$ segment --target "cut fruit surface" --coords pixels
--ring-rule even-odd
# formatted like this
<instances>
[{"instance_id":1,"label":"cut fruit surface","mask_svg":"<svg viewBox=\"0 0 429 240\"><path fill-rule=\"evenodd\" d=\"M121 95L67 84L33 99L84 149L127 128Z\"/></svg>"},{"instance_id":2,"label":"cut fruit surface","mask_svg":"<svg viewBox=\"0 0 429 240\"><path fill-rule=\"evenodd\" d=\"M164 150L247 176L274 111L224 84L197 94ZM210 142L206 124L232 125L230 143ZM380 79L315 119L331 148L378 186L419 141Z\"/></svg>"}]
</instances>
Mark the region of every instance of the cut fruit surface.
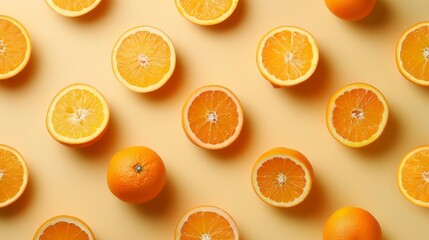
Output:
<instances>
[{"instance_id":1,"label":"cut fruit surface","mask_svg":"<svg viewBox=\"0 0 429 240\"><path fill-rule=\"evenodd\" d=\"M21 154L16 150L6 145L0 144L0 204L0 208L5 207L11 204L17 200L23 193L26 188L28 181L28 171L27 166Z\"/></svg>"},{"instance_id":2,"label":"cut fruit surface","mask_svg":"<svg viewBox=\"0 0 429 240\"><path fill-rule=\"evenodd\" d=\"M101 0L45 0L49 7L55 11L56 12L64 16L69 17L77 17L88 13L91 11L100 4Z\"/></svg>"},{"instance_id":3,"label":"cut fruit surface","mask_svg":"<svg viewBox=\"0 0 429 240\"><path fill-rule=\"evenodd\" d=\"M262 156L261 155L254 165L251 178L253 188L256 193L264 202L277 207L293 207L304 201L309 194L313 183L313 170L311 164L303 154L295 150L286 148L278 147L265 152Z\"/></svg>"},{"instance_id":4,"label":"cut fruit surface","mask_svg":"<svg viewBox=\"0 0 429 240\"><path fill-rule=\"evenodd\" d=\"M337 91L331 98L328 104L326 112L326 120L328 129L331 134L336 140L345 145L351 147L363 147L373 142L380 137L387 123L388 117L388 108L386 100L380 91L374 87L370 85L362 83L354 83L346 86Z\"/></svg>"},{"instance_id":5,"label":"cut fruit surface","mask_svg":"<svg viewBox=\"0 0 429 240\"><path fill-rule=\"evenodd\" d=\"M409 28L401 35L396 48L396 60L397 66L402 75L407 79L412 82L419 85L425 86L429 86L429 22L423 22L414 25Z\"/></svg>"},{"instance_id":6,"label":"cut fruit surface","mask_svg":"<svg viewBox=\"0 0 429 240\"><path fill-rule=\"evenodd\" d=\"M399 166L397 176L397 180L400 191L405 198L416 205L424 207L429 208L429 145L425 145L414 149L408 153L406 155L402 160Z\"/></svg>"},{"instance_id":7,"label":"cut fruit surface","mask_svg":"<svg viewBox=\"0 0 429 240\"><path fill-rule=\"evenodd\" d=\"M182 125L186 135L196 145L206 149L219 149L227 147L237 139L241 131L243 124L243 112L238 98L228 89L221 86L209 85L196 90L187 100L184 105L182 112Z\"/></svg>"},{"instance_id":8,"label":"cut fruit surface","mask_svg":"<svg viewBox=\"0 0 429 240\"><path fill-rule=\"evenodd\" d=\"M181 15L188 20L196 24L203 25L214 25L222 22L232 15L238 4L239 0L175 0L176 6Z\"/></svg>"},{"instance_id":9,"label":"cut fruit surface","mask_svg":"<svg viewBox=\"0 0 429 240\"><path fill-rule=\"evenodd\" d=\"M52 218L43 223L38 229L36 233L33 238L33 240L87 240L93 240L95 239L94 235L89 227L86 223L76 217L61 215Z\"/></svg>"},{"instance_id":10,"label":"cut fruit surface","mask_svg":"<svg viewBox=\"0 0 429 240\"><path fill-rule=\"evenodd\" d=\"M209 206L199 206L187 212L178 223L175 234L175 240L238 240L239 238L238 229L232 217L225 211L217 207Z\"/></svg>"},{"instance_id":11,"label":"cut fruit surface","mask_svg":"<svg viewBox=\"0 0 429 240\"><path fill-rule=\"evenodd\" d=\"M29 61L32 49L31 41L28 33L24 26L16 20L10 17L0 15L0 80L11 78L23 70Z\"/></svg>"},{"instance_id":12,"label":"cut fruit surface","mask_svg":"<svg viewBox=\"0 0 429 240\"><path fill-rule=\"evenodd\" d=\"M300 28L292 26L281 26L269 31L260 41L257 49L257 53L256 57L257 61L257 65L262 75L275 86L290 86L298 84L310 78L316 69L319 59L319 51L315 40L309 32Z\"/></svg>"},{"instance_id":13,"label":"cut fruit surface","mask_svg":"<svg viewBox=\"0 0 429 240\"><path fill-rule=\"evenodd\" d=\"M70 85L62 90L55 96L50 105L48 110L46 122L47 128L52 137L59 142L71 146L82 147L90 145L96 142L106 130L109 120L110 111L107 102L100 92L90 85L80 83Z\"/></svg>"},{"instance_id":14,"label":"cut fruit surface","mask_svg":"<svg viewBox=\"0 0 429 240\"><path fill-rule=\"evenodd\" d=\"M166 34L160 30L149 26L141 26L132 29L124 33L117 41L114 47L112 55L112 61L113 71L117 79L126 87L136 92L144 93L154 91L163 86L170 78L174 72L176 61L176 56L173 44Z\"/></svg>"}]
</instances>

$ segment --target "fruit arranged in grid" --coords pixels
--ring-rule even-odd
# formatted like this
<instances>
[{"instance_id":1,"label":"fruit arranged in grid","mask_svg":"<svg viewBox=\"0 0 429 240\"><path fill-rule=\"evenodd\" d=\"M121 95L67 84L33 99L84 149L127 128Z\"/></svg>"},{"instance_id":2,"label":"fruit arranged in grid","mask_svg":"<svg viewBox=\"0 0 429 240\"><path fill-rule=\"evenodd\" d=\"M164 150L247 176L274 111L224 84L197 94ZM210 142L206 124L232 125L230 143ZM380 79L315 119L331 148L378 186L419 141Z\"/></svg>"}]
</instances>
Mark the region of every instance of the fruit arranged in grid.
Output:
<instances>
[{"instance_id":1,"label":"fruit arranged in grid","mask_svg":"<svg viewBox=\"0 0 429 240\"><path fill-rule=\"evenodd\" d=\"M295 150L281 147L277 147L270 150L261 155L255 163L252 171L251 180L254 191L264 202L277 207L292 207L297 205L304 201L309 194L313 184L313 180L314 176L311 164L305 156L299 152Z\"/></svg>"},{"instance_id":2,"label":"fruit arranged in grid","mask_svg":"<svg viewBox=\"0 0 429 240\"><path fill-rule=\"evenodd\" d=\"M239 0L175 0L176 7L182 16L189 21L199 25L214 25L220 23L224 21L232 15L236 8L238 4Z\"/></svg>"},{"instance_id":3,"label":"fruit arranged in grid","mask_svg":"<svg viewBox=\"0 0 429 240\"><path fill-rule=\"evenodd\" d=\"M108 125L110 112L109 107L105 99L100 92L90 85L80 83L70 85L61 90L53 99L48 109L46 120L46 125L49 132L52 137L59 142L72 147L85 147L94 143L100 139L106 130Z\"/></svg>"},{"instance_id":4,"label":"fruit arranged in grid","mask_svg":"<svg viewBox=\"0 0 429 240\"><path fill-rule=\"evenodd\" d=\"M185 133L191 142L200 147L211 150L221 149L229 146L237 139L242 129L243 123L243 113L240 102L233 92L223 86L209 85L200 88L193 92L186 101L183 107L182 114L182 125Z\"/></svg>"},{"instance_id":5,"label":"fruit arranged in grid","mask_svg":"<svg viewBox=\"0 0 429 240\"><path fill-rule=\"evenodd\" d=\"M25 190L28 182L28 171L26 163L24 159L20 153L16 150L6 145L0 144L0 204L0 208L5 207L11 204L17 200L21 196Z\"/></svg>"},{"instance_id":6,"label":"fruit arranged in grid","mask_svg":"<svg viewBox=\"0 0 429 240\"><path fill-rule=\"evenodd\" d=\"M325 0L325 4L332 13L343 20L354 21L360 20L366 18L373 10L377 0Z\"/></svg>"},{"instance_id":7,"label":"fruit arranged in grid","mask_svg":"<svg viewBox=\"0 0 429 240\"><path fill-rule=\"evenodd\" d=\"M49 7L59 14L60 14L67 17L76 17L81 16L88 13L98 6L101 2L101 0L45 0Z\"/></svg>"},{"instance_id":8,"label":"fruit arranged in grid","mask_svg":"<svg viewBox=\"0 0 429 240\"><path fill-rule=\"evenodd\" d=\"M412 150L404 156L399 166L397 176L397 180L400 191L405 198L416 205L424 207L429 208L429 144L424 146L418 147Z\"/></svg>"},{"instance_id":9,"label":"fruit arranged in grid","mask_svg":"<svg viewBox=\"0 0 429 240\"><path fill-rule=\"evenodd\" d=\"M168 36L160 30L149 26L141 26L129 30L122 35L117 41L114 47L112 55L112 61L113 71L117 79L126 87L136 92L142 93L154 91L163 86L170 78L174 72L176 61L176 56L174 47L172 42Z\"/></svg>"},{"instance_id":10,"label":"fruit arranged in grid","mask_svg":"<svg viewBox=\"0 0 429 240\"><path fill-rule=\"evenodd\" d=\"M419 85L425 86L429 86L429 40L429 22L421 22L410 27L405 31L401 35L396 48L396 60L397 66L399 70L404 77L410 81Z\"/></svg>"},{"instance_id":11,"label":"fruit arranged in grid","mask_svg":"<svg viewBox=\"0 0 429 240\"><path fill-rule=\"evenodd\" d=\"M11 78L23 70L29 61L32 49L31 41L28 33L24 26L19 22L11 17L5 16L0 15L0 80Z\"/></svg>"},{"instance_id":12,"label":"fruit arranged in grid","mask_svg":"<svg viewBox=\"0 0 429 240\"><path fill-rule=\"evenodd\" d=\"M310 78L315 71L317 67L319 59L319 54L318 47L315 40L311 34L307 31L298 27L290 26L282 26L273 29L264 35L260 41L257 50L256 59L259 70L263 76L275 86L282 87L295 85L305 81Z\"/></svg>"},{"instance_id":13,"label":"fruit arranged in grid","mask_svg":"<svg viewBox=\"0 0 429 240\"><path fill-rule=\"evenodd\" d=\"M123 201L130 203L144 203L149 201L159 195L165 184L166 180L166 172L164 164L159 155L149 148L140 146L126 148L116 153L109 162L107 173L107 181L110 191L118 198Z\"/></svg>"},{"instance_id":14,"label":"fruit arranged in grid","mask_svg":"<svg viewBox=\"0 0 429 240\"><path fill-rule=\"evenodd\" d=\"M174 240L190 240L194 239L209 240L238 240L239 238L238 228L233 218L225 211L217 207L211 206L201 206L190 210L184 215L177 225Z\"/></svg>"},{"instance_id":15,"label":"fruit arranged in grid","mask_svg":"<svg viewBox=\"0 0 429 240\"><path fill-rule=\"evenodd\" d=\"M336 92L331 98L328 104L326 112L326 119L328 130L335 139L346 146L356 148L365 146L373 142L380 137L387 123L389 110L384 96L379 90L369 84L361 83L354 83L343 87Z\"/></svg>"},{"instance_id":16,"label":"fruit arranged in grid","mask_svg":"<svg viewBox=\"0 0 429 240\"><path fill-rule=\"evenodd\" d=\"M64 215L60 215L47 220L43 223L38 229L33 238L33 240L87 240L94 240L95 238L93 233L88 225L84 222L76 217Z\"/></svg>"},{"instance_id":17,"label":"fruit arranged in grid","mask_svg":"<svg viewBox=\"0 0 429 240\"><path fill-rule=\"evenodd\" d=\"M358 239L373 240L382 240L382 235L381 226L377 220L372 214L365 210L360 208L354 207L344 207L336 211L329 217L325 223L323 234L323 240L354 240Z\"/></svg>"}]
</instances>

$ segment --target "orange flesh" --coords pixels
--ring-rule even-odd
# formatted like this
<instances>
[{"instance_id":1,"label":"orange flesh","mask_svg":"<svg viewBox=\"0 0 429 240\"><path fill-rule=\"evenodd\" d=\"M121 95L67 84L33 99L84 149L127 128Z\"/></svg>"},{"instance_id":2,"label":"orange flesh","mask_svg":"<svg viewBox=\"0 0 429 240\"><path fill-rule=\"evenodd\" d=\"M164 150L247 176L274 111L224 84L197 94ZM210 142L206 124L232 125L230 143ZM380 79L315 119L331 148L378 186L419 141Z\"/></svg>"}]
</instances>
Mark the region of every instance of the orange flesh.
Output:
<instances>
[{"instance_id":1,"label":"orange flesh","mask_svg":"<svg viewBox=\"0 0 429 240\"><path fill-rule=\"evenodd\" d=\"M405 70L409 73L416 78L420 80L429 81L429 26L423 26L409 33L402 43L400 55L400 59L402 60L402 65Z\"/></svg>"},{"instance_id":2,"label":"orange flesh","mask_svg":"<svg viewBox=\"0 0 429 240\"><path fill-rule=\"evenodd\" d=\"M12 153L4 149L0 149L0 203L3 203L15 196L19 191L23 183L24 168L16 156Z\"/></svg>"},{"instance_id":3,"label":"orange flesh","mask_svg":"<svg viewBox=\"0 0 429 240\"><path fill-rule=\"evenodd\" d=\"M234 240L235 236L234 232L229 222L222 216L216 213L212 212L198 212L189 216L187 220L183 225L181 229L181 235L180 240L198 240L202 239L219 240Z\"/></svg>"},{"instance_id":4,"label":"orange flesh","mask_svg":"<svg viewBox=\"0 0 429 240\"><path fill-rule=\"evenodd\" d=\"M24 60L26 54L27 48L27 42L23 34L19 28L12 23L6 20L0 19L0 74L5 74L16 69Z\"/></svg>"},{"instance_id":5,"label":"orange flesh","mask_svg":"<svg viewBox=\"0 0 429 240\"><path fill-rule=\"evenodd\" d=\"M198 19L204 20L208 20L217 19L229 10L233 4L233 0L180 0L180 4L183 8L185 12L189 15Z\"/></svg>"},{"instance_id":6,"label":"orange flesh","mask_svg":"<svg viewBox=\"0 0 429 240\"><path fill-rule=\"evenodd\" d=\"M301 196L306 185L305 173L303 168L290 159L286 158L275 157L269 160L265 161L257 171L257 181L260 192L266 197L276 202L290 202Z\"/></svg>"},{"instance_id":7,"label":"orange flesh","mask_svg":"<svg viewBox=\"0 0 429 240\"><path fill-rule=\"evenodd\" d=\"M39 239L42 240L89 240L89 237L86 232L84 232L81 228L76 225L72 223L62 222L58 222L52 225L51 225L45 229L42 235L41 235Z\"/></svg>"},{"instance_id":8,"label":"orange flesh","mask_svg":"<svg viewBox=\"0 0 429 240\"><path fill-rule=\"evenodd\" d=\"M223 142L231 137L235 133L239 118L236 104L231 97L229 97L225 92L214 90L216 91L205 91L195 98L189 108L187 116L191 130L202 142L212 144L218 144Z\"/></svg>"},{"instance_id":9,"label":"orange flesh","mask_svg":"<svg viewBox=\"0 0 429 240\"><path fill-rule=\"evenodd\" d=\"M170 69L171 63L170 59L171 55L170 47L164 39L158 35L147 31L139 31L125 38L118 49L116 58L118 70L123 79L125 79L129 84L140 87L146 87L158 83Z\"/></svg>"},{"instance_id":10,"label":"orange flesh","mask_svg":"<svg viewBox=\"0 0 429 240\"><path fill-rule=\"evenodd\" d=\"M373 135L379 130L379 126L382 120L382 116L384 112L384 108L382 103L374 92L364 89L352 89L354 90L347 91L337 98L335 102L335 107L333 111L332 123L335 128L337 133L343 138L353 142L358 142L369 139Z\"/></svg>"},{"instance_id":11,"label":"orange flesh","mask_svg":"<svg viewBox=\"0 0 429 240\"><path fill-rule=\"evenodd\" d=\"M53 3L59 7L59 8L71 11L80 11L92 5L95 1L95 0L53 0Z\"/></svg>"},{"instance_id":12,"label":"orange flesh","mask_svg":"<svg viewBox=\"0 0 429 240\"><path fill-rule=\"evenodd\" d=\"M424 150L417 152L408 158L403 167L401 172L402 180L402 184L407 193L413 198L425 202L429 202L429 150Z\"/></svg>"},{"instance_id":13,"label":"orange flesh","mask_svg":"<svg viewBox=\"0 0 429 240\"><path fill-rule=\"evenodd\" d=\"M278 79L283 80L292 80L300 77L309 71L313 57L312 46L307 36L297 32L284 31L276 33L267 40L262 51L262 62L267 71Z\"/></svg>"}]
</instances>

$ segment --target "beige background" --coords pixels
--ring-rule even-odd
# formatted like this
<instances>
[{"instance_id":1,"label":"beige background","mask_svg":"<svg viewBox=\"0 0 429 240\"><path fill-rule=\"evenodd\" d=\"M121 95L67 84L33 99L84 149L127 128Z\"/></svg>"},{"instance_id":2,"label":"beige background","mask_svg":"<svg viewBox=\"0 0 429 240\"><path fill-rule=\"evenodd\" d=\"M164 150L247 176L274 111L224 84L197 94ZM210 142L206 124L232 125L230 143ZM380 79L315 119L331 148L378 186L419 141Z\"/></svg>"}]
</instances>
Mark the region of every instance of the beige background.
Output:
<instances>
[{"instance_id":1,"label":"beige background","mask_svg":"<svg viewBox=\"0 0 429 240\"><path fill-rule=\"evenodd\" d=\"M44 1L1 0L1 13L18 19L28 30L33 42L33 51L29 64L23 72L12 79L0 82L0 142L18 149L27 160L30 173L29 185L22 198L9 207L0 210L0 239L31 239L39 225L47 219L59 214L67 214L79 217L88 223L99 240L172 239L177 221L188 209L201 204L216 205L228 211L237 221L241 240L288 239L322 239L323 224L328 216L338 208L351 205L367 209L378 219L382 227L384 240L426 240L429 210L413 205L402 197L396 185L396 170L402 156L414 147L429 143L428 112L429 90L410 83L401 76L395 65L394 50L399 35L412 24L427 20L428 1L379 0L372 15L361 22L344 22L330 13L322 0L241 0L233 16L219 26L201 27L186 21L178 12L173 1L104 0L91 14L78 18L66 18L53 12ZM150 25L161 29L169 35L175 45L178 58L176 70L171 80L159 91L144 95L134 93L122 86L114 77L110 62L111 51L117 38L125 31L139 25ZM44 121L47 108L54 95L65 86L76 82L83 82L93 85L105 95L111 107L111 125L106 135L94 146L84 149L72 149L55 142L47 132ZM387 128L379 140L364 149L350 149L338 143L330 136L325 124L325 107L329 98L338 88L355 81L367 82L379 88L386 96L391 112ZM181 127L181 108L187 96L195 89L206 84L221 84L235 92L241 101L245 112L244 129L238 141L226 150L211 152L196 147L187 139ZM315 75L304 84L287 89L275 89L260 75L255 62L256 47L263 34L278 25L297 25L310 31L318 41L321 57ZM254 161L265 151L277 145L297 149L309 158L315 171L315 185L308 199L301 205L291 209L277 209L262 202L253 191L250 182L250 174ZM132 205L120 201L111 194L106 184L106 170L110 157L117 151L130 145L144 145L156 150L165 161L169 181L160 196L148 204Z\"/></svg>"}]
</instances>

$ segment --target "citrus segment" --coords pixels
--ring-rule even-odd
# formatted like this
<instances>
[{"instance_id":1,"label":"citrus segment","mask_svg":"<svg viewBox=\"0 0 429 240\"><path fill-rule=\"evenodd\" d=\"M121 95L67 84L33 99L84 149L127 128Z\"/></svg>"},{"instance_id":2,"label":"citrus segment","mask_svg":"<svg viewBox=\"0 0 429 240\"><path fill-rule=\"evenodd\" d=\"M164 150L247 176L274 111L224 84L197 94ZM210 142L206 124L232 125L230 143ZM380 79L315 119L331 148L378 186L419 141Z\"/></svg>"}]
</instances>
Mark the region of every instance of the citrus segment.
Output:
<instances>
[{"instance_id":1,"label":"citrus segment","mask_svg":"<svg viewBox=\"0 0 429 240\"><path fill-rule=\"evenodd\" d=\"M28 33L24 26L16 20L10 17L0 15L0 80L6 79L14 76L23 70L27 64L29 60L31 53L32 47L30 38Z\"/></svg>"},{"instance_id":2,"label":"citrus segment","mask_svg":"<svg viewBox=\"0 0 429 240\"><path fill-rule=\"evenodd\" d=\"M87 224L81 220L75 217L63 215L61 215L52 218L43 223L38 229L36 233L33 238L33 240L53 240L51 239L60 240L94 240L95 238L91 230Z\"/></svg>"},{"instance_id":3,"label":"citrus segment","mask_svg":"<svg viewBox=\"0 0 429 240\"><path fill-rule=\"evenodd\" d=\"M291 149L278 147L270 150L261 155L254 165L251 178L253 188L256 193L264 202L277 207L291 207L299 204L307 197L311 189L313 181L313 170L311 165L307 158L298 151Z\"/></svg>"},{"instance_id":4,"label":"citrus segment","mask_svg":"<svg viewBox=\"0 0 429 240\"><path fill-rule=\"evenodd\" d=\"M27 166L22 156L19 152L12 148L6 145L0 144L0 208L5 207L11 204L17 200L23 193L26 188L28 180L28 171Z\"/></svg>"},{"instance_id":5,"label":"citrus segment","mask_svg":"<svg viewBox=\"0 0 429 240\"><path fill-rule=\"evenodd\" d=\"M203 25L214 25L222 22L232 15L238 4L238 0L175 0L176 6L182 16L188 20L196 24Z\"/></svg>"},{"instance_id":6,"label":"citrus segment","mask_svg":"<svg viewBox=\"0 0 429 240\"><path fill-rule=\"evenodd\" d=\"M240 103L236 96L227 88L220 86L209 85L211 86L205 86L195 91L187 100L184 105L182 113L182 124L186 135L195 145L208 149L219 149L227 147L237 139L241 131L243 123L243 114Z\"/></svg>"},{"instance_id":7,"label":"citrus segment","mask_svg":"<svg viewBox=\"0 0 429 240\"><path fill-rule=\"evenodd\" d=\"M171 77L175 68L176 58L174 46L168 36L162 31L152 27L146 26L140 26L132 29L124 33L115 44L112 55L112 64L114 73L117 79L126 87L136 92L150 92L158 89L164 85Z\"/></svg>"},{"instance_id":8,"label":"citrus segment","mask_svg":"<svg viewBox=\"0 0 429 240\"><path fill-rule=\"evenodd\" d=\"M331 98L328 104L326 116L327 125L330 132L333 137L344 145L351 147L363 147L373 142L380 136L384 129L388 118L388 109L386 101L384 97L379 90L370 85L361 83L355 83L346 86L337 91Z\"/></svg>"},{"instance_id":9,"label":"citrus segment","mask_svg":"<svg viewBox=\"0 0 429 240\"><path fill-rule=\"evenodd\" d=\"M260 41L258 46L256 58L258 67L262 75L275 86L289 86L298 84L308 79L314 72L317 66L319 58L318 48L315 39L307 31L297 27L289 26L281 26L269 31Z\"/></svg>"},{"instance_id":10,"label":"citrus segment","mask_svg":"<svg viewBox=\"0 0 429 240\"><path fill-rule=\"evenodd\" d=\"M402 160L399 167L397 177L398 184L400 191L405 198L416 205L429 208L429 145L416 148L409 152Z\"/></svg>"},{"instance_id":11,"label":"citrus segment","mask_svg":"<svg viewBox=\"0 0 429 240\"><path fill-rule=\"evenodd\" d=\"M96 7L98 6L101 1L102 0L45 0L46 2L49 6L51 8L56 12L64 16L71 17L77 17L85 14L91 11Z\"/></svg>"},{"instance_id":12,"label":"citrus segment","mask_svg":"<svg viewBox=\"0 0 429 240\"><path fill-rule=\"evenodd\" d=\"M399 70L404 77L410 81L419 85L425 86L429 86L429 22L423 22L415 25L407 29L401 36L397 44L396 51L396 60L397 66Z\"/></svg>"},{"instance_id":13,"label":"citrus segment","mask_svg":"<svg viewBox=\"0 0 429 240\"><path fill-rule=\"evenodd\" d=\"M187 212L178 223L175 234L175 240L191 240L195 239L212 240L238 240L239 238L237 227L232 217L226 212L218 207L208 206L200 206L202 207L197 207Z\"/></svg>"}]
</instances>

